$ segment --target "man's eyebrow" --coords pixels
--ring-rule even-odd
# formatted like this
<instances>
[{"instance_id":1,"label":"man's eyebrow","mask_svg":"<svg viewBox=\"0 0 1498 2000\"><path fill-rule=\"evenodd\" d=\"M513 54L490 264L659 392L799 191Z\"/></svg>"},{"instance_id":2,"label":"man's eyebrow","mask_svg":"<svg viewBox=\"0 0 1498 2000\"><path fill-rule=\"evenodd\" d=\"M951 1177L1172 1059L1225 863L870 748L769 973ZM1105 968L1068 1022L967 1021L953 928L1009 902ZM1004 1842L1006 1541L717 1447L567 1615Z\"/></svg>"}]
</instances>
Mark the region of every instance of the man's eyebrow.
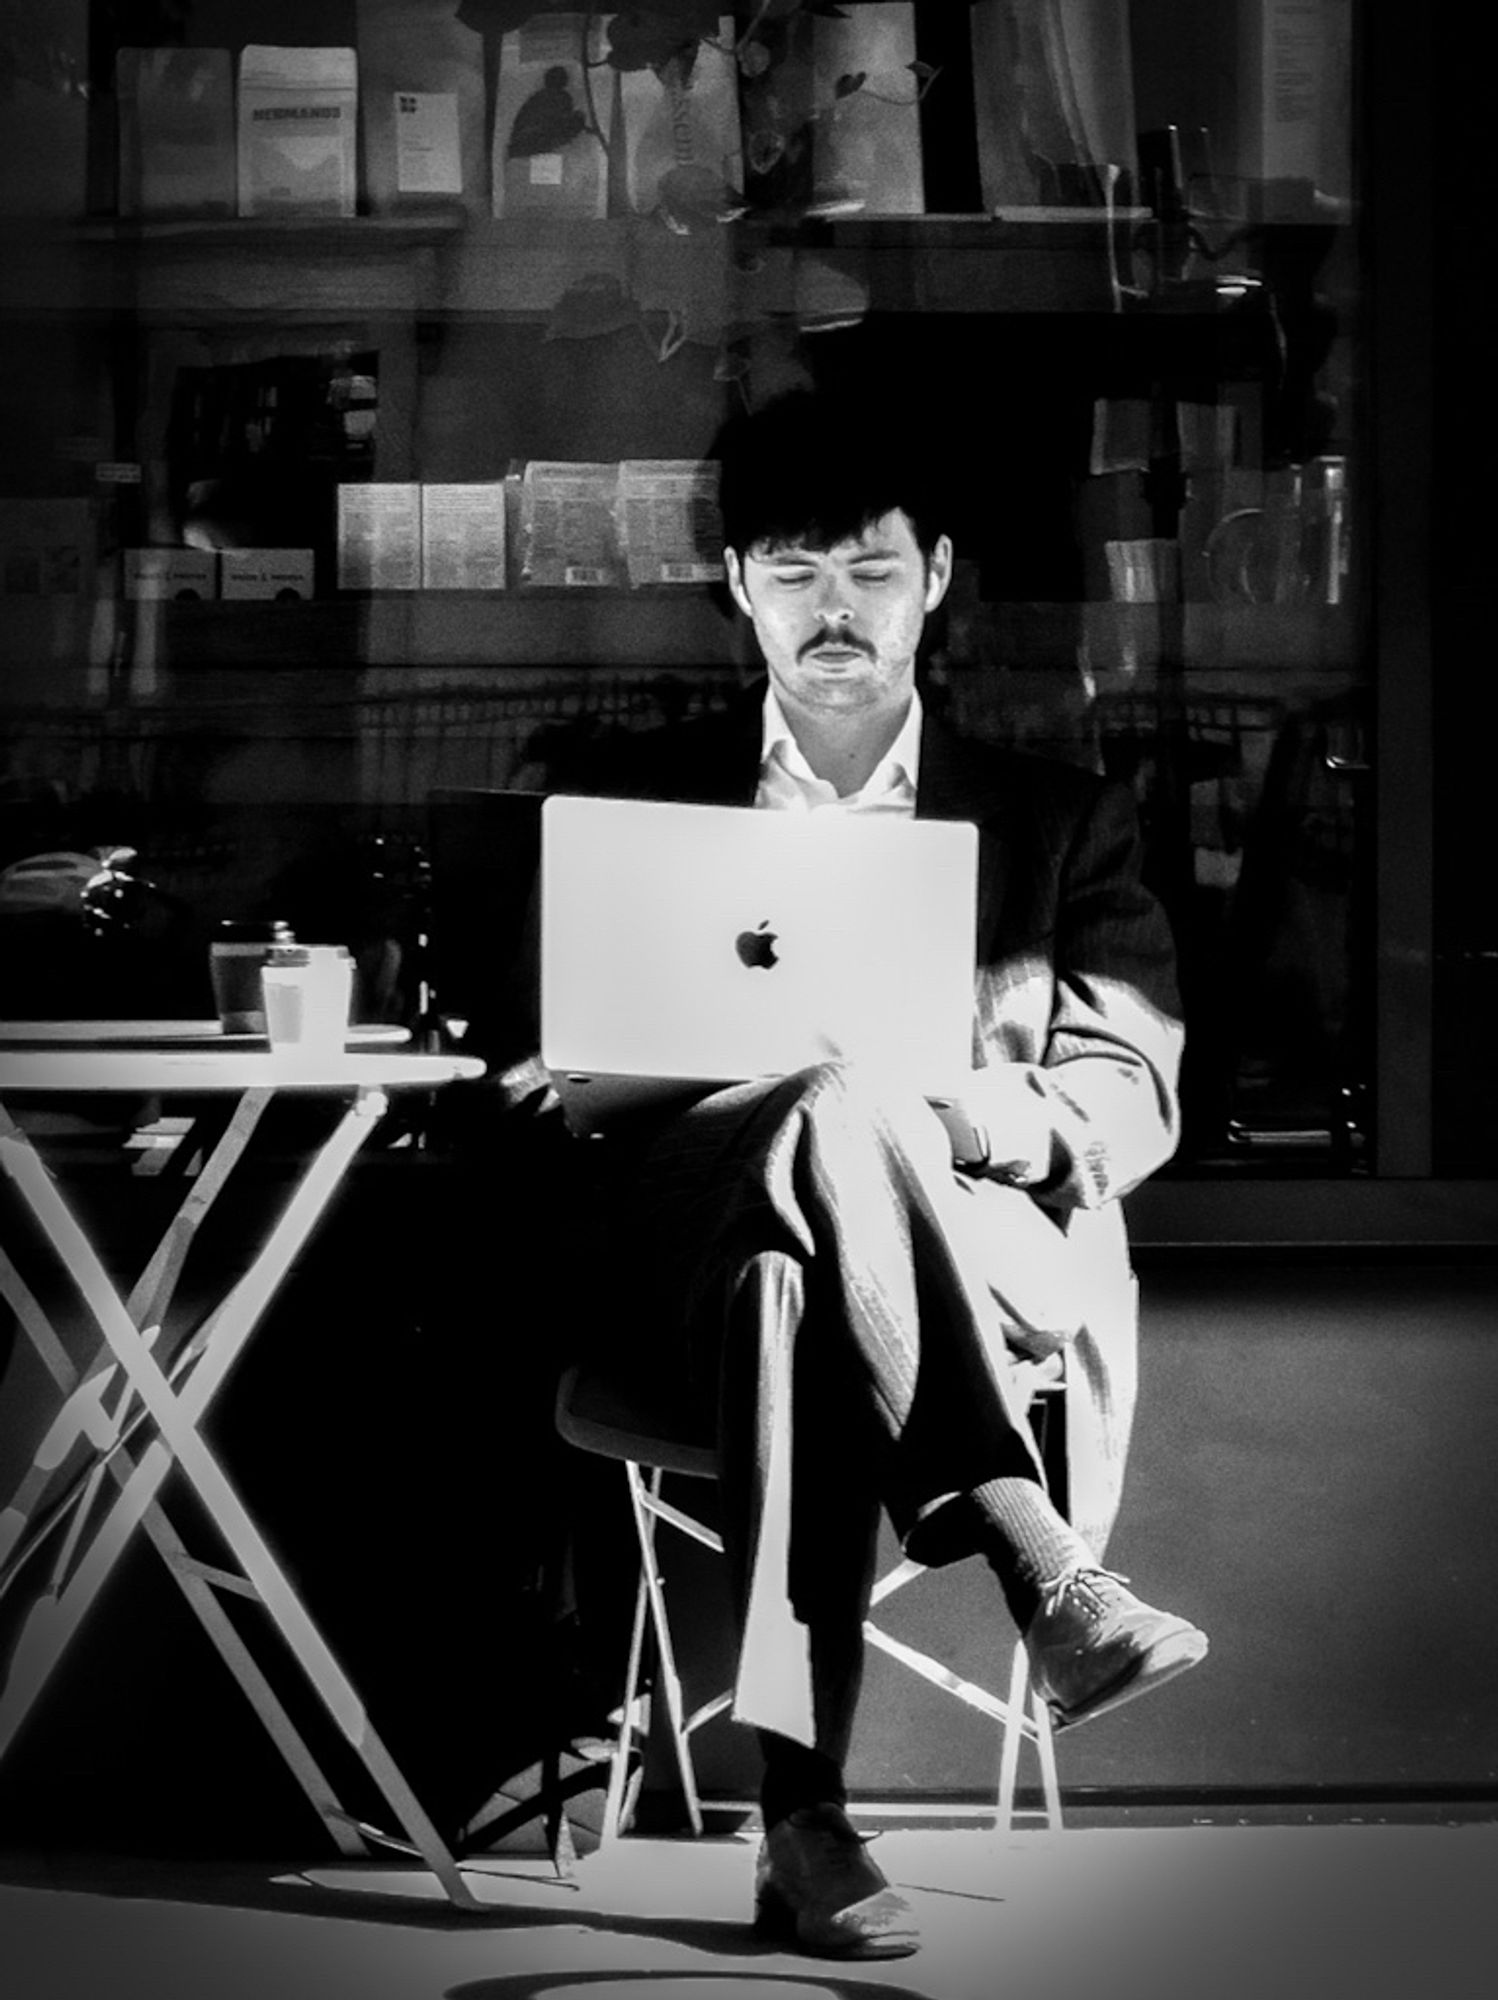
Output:
<instances>
[{"instance_id":1,"label":"man's eyebrow","mask_svg":"<svg viewBox=\"0 0 1498 2000\"><path fill-rule=\"evenodd\" d=\"M753 559L767 564L805 562L833 551L817 545L796 543L749 551ZM851 551L851 559L857 561L881 560L885 561L897 559L903 553L897 545L880 543L865 543L853 541ZM840 542L835 548L845 546Z\"/></svg>"}]
</instances>

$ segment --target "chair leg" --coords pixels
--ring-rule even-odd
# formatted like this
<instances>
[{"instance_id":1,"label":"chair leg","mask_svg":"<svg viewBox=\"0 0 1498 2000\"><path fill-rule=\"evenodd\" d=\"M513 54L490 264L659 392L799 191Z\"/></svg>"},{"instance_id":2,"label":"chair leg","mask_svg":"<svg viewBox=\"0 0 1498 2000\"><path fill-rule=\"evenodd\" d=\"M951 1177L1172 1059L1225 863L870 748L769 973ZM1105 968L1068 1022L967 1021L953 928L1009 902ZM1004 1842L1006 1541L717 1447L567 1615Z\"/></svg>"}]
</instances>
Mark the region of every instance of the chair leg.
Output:
<instances>
[{"instance_id":1,"label":"chair leg","mask_svg":"<svg viewBox=\"0 0 1498 2000\"><path fill-rule=\"evenodd\" d=\"M1024 1732L1023 1721L1027 1707L1028 1683L1028 1660L1021 1643L1017 1644L1012 1655L1007 1717L1001 1727L1001 1750L995 1830L1006 1834L1014 1828L1014 1809L1020 1747Z\"/></svg>"},{"instance_id":2,"label":"chair leg","mask_svg":"<svg viewBox=\"0 0 1498 2000\"><path fill-rule=\"evenodd\" d=\"M703 1821L686 1725L684 1702L665 1605L664 1590L654 1547L654 1521L646 1504L646 1488L638 1466L629 1462L626 1467L642 1562L642 1569L657 1649L658 1668L683 1795L693 1833L699 1837L703 1831ZM651 1499L659 1493L662 1472L657 1468L652 1471L648 1491Z\"/></svg>"},{"instance_id":3,"label":"chair leg","mask_svg":"<svg viewBox=\"0 0 1498 2000\"><path fill-rule=\"evenodd\" d=\"M1031 1683L1028 1689L1031 1716L1035 1731L1035 1742L1040 1765L1047 1831L1059 1834L1063 1824L1050 1709Z\"/></svg>"},{"instance_id":4,"label":"chair leg","mask_svg":"<svg viewBox=\"0 0 1498 2000\"><path fill-rule=\"evenodd\" d=\"M618 1731L615 1743L600 1835L600 1845L605 1846L617 1839L623 1829L626 1789L635 1736L644 1641L649 1605L646 1564L643 1554L638 1578ZM634 1466L626 1466L627 1473L636 1475Z\"/></svg>"},{"instance_id":5,"label":"chair leg","mask_svg":"<svg viewBox=\"0 0 1498 2000\"><path fill-rule=\"evenodd\" d=\"M1017 1816L1015 1803L1021 1745L1026 1740L1033 1741L1039 1765L1044 1803L1043 1813L1048 1831L1059 1832L1063 1825L1050 1715L1047 1706L1030 1681L1028 1654L1020 1641L1012 1654L1007 1718L1002 1727L996 1831L1012 1832Z\"/></svg>"}]
</instances>

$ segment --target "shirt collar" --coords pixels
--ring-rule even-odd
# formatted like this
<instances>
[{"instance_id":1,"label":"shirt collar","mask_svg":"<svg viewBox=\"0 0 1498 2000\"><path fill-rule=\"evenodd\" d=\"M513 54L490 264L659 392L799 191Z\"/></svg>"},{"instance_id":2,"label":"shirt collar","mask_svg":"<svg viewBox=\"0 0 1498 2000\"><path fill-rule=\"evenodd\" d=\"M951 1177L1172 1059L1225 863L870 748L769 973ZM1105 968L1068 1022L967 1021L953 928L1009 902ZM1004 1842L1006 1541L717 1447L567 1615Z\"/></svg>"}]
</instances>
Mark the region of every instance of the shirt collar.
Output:
<instances>
[{"instance_id":1,"label":"shirt collar","mask_svg":"<svg viewBox=\"0 0 1498 2000\"><path fill-rule=\"evenodd\" d=\"M918 788L923 712L919 691L913 687L908 712L894 742L862 790L888 789L903 779L913 792ZM765 689L760 767L762 771L777 755L783 767L802 780L814 778L790 728L772 682Z\"/></svg>"}]
</instances>

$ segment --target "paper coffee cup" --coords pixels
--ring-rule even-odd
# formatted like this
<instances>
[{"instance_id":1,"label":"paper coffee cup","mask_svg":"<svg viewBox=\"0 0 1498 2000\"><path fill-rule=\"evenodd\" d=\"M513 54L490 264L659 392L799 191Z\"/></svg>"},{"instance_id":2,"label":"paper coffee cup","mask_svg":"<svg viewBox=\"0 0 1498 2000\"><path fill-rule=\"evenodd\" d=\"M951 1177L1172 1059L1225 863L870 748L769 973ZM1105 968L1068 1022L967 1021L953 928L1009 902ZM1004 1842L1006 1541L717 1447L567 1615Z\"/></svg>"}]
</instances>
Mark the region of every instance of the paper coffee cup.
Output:
<instances>
[{"instance_id":1,"label":"paper coffee cup","mask_svg":"<svg viewBox=\"0 0 1498 2000\"><path fill-rule=\"evenodd\" d=\"M262 968L261 976L266 1032L273 1050L305 1057L322 1057L341 1054L346 1044L352 996L352 958L342 946L299 946L277 948Z\"/></svg>"},{"instance_id":2,"label":"paper coffee cup","mask_svg":"<svg viewBox=\"0 0 1498 2000\"><path fill-rule=\"evenodd\" d=\"M209 967L214 1004L224 1034L265 1035L266 1029L260 974L272 951L295 944L293 934L285 922L242 922L225 920L210 944Z\"/></svg>"}]
</instances>

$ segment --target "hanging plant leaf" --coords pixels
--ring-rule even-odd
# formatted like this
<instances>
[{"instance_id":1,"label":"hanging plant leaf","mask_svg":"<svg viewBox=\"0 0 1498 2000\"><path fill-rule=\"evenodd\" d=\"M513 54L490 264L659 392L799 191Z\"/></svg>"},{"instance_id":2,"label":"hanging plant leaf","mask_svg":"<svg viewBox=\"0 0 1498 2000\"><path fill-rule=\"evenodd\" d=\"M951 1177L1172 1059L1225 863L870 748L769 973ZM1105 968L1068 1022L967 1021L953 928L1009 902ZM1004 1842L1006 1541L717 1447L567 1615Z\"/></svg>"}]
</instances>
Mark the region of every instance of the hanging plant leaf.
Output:
<instances>
[{"instance_id":1,"label":"hanging plant leaf","mask_svg":"<svg viewBox=\"0 0 1498 2000\"><path fill-rule=\"evenodd\" d=\"M558 64L546 70L541 87L521 104L514 118L507 147L508 156L520 158L559 153L587 128L587 117L573 98L569 73L564 65Z\"/></svg>"},{"instance_id":2,"label":"hanging plant leaf","mask_svg":"<svg viewBox=\"0 0 1498 2000\"><path fill-rule=\"evenodd\" d=\"M571 284L553 307L544 335L545 340L596 338L643 324L639 304L617 277L609 273L588 273Z\"/></svg>"},{"instance_id":3,"label":"hanging plant leaf","mask_svg":"<svg viewBox=\"0 0 1498 2000\"><path fill-rule=\"evenodd\" d=\"M716 38L719 21L719 0L681 0L677 3L625 9L614 15L607 28L607 59L611 66L622 71L661 70L674 62L680 63L688 76L701 40Z\"/></svg>"},{"instance_id":4,"label":"hanging plant leaf","mask_svg":"<svg viewBox=\"0 0 1498 2000\"><path fill-rule=\"evenodd\" d=\"M746 206L742 196L719 174L710 168L695 164L672 167L661 178L658 193L658 211L667 226L681 233L688 233L694 228L726 223L744 214Z\"/></svg>"},{"instance_id":5,"label":"hanging plant leaf","mask_svg":"<svg viewBox=\"0 0 1498 2000\"><path fill-rule=\"evenodd\" d=\"M787 142L785 135L774 126L766 126L750 133L746 143L746 161L750 173L761 176L770 173L786 154Z\"/></svg>"},{"instance_id":6,"label":"hanging plant leaf","mask_svg":"<svg viewBox=\"0 0 1498 2000\"><path fill-rule=\"evenodd\" d=\"M826 18L848 19L847 9L835 0L768 0L761 19L769 21L782 19L798 12Z\"/></svg>"},{"instance_id":7,"label":"hanging plant leaf","mask_svg":"<svg viewBox=\"0 0 1498 2000\"><path fill-rule=\"evenodd\" d=\"M487 37L501 35L522 27L540 8L537 0L460 0L455 16L459 23Z\"/></svg>"},{"instance_id":8,"label":"hanging plant leaf","mask_svg":"<svg viewBox=\"0 0 1498 2000\"><path fill-rule=\"evenodd\" d=\"M656 359L664 364L684 345L688 337L687 323L680 313L674 310L668 313L666 327L659 340L656 351Z\"/></svg>"}]
</instances>

